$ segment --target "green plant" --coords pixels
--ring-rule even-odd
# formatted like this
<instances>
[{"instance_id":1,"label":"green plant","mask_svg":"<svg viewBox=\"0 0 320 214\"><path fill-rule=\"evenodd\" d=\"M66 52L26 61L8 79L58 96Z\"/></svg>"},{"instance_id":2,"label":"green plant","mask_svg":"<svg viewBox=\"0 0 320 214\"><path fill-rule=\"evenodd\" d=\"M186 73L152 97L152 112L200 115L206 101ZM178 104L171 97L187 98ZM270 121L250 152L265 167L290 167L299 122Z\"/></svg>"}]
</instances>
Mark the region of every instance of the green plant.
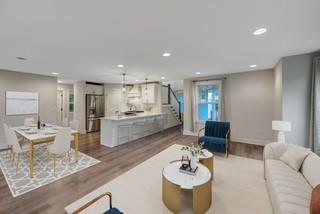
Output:
<instances>
[{"instance_id":1,"label":"green plant","mask_svg":"<svg viewBox=\"0 0 320 214\"><path fill-rule=\"evenodd\" d=\"M204 153L202 149L203 149L203 143L194 143L189 146L184 146L180 149L183 151L187 151L190 152L191 155L195 157L197 157L203 155L204 155Z\"/></svg>"}]
</instances>

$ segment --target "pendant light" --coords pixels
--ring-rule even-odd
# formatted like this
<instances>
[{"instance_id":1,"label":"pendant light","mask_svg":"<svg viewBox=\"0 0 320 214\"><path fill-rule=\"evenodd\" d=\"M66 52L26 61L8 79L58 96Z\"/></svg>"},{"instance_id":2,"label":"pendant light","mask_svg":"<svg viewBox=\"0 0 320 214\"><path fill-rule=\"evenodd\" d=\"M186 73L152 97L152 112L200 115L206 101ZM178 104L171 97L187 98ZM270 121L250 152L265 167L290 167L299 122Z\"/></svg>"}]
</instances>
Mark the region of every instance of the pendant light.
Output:
<instances>
[{"instance_id":1,"label":"pendant light","mask_svg":"<svg viewBox=\"0 0 320 214\"><path fill-rule=\"evenodd\" d=\"M147 80L148 82L148 78L145 78L145 88L146 92L148 89L147 84L148 84Z\"/></svg>"},{"instance_id":2,"label":"pendant light","mask_svg":"<svg viewBox=\"0 0 320 214\"><path fill-rule=\"evenodd\" d=\"M126 92L125 81L125 75L127 74L123 73L122 76L123 76L122 85L123 83L122 88L122 92Z\"/></svg>"}]
</instances>

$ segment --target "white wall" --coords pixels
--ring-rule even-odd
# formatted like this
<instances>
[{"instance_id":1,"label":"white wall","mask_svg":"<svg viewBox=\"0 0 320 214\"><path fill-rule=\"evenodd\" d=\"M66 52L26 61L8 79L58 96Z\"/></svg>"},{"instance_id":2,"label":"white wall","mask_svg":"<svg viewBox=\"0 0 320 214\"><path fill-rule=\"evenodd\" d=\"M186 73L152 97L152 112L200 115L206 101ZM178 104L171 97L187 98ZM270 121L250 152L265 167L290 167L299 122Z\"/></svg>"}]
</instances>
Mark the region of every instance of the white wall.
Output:
<instances>
[{"instance_id":1,"label":"white wall","mask_svg":"<svg viewBox=\"0 0 320 214\"><path fill-rule=\"evenodd\" d=\"M75 105L74 114L74 119L78 120L79 122L79 132L82 133L86 133L86 126L85 128L86 120L86 108L85 104L86 94L86 85L84 81L79 81L81 82L76 82L74 85L74 101Z\"/></svg>"},{"instance_id":2,"label":"white wall","mask_svg":"<svg viewBox=\"0 0 320 214\"><path fill-rule=\"evenodd\" d=\"M223 75L227 78L224 82L224 87L225 115L226 121L230 121L231 125L231 137L233 141L255 144L265 145L273 140L273 136L271 126L273 115L273 70L263 70L265 71L260 71L237 73L235 74ZM184 83L185 103L184 128L185 133L189 131L194 131L192 117L193 112L192 105L192 82L189 80L185 80ZM218 78L216 77L208 77L205 79Z\"/></svg>"},{"instance_id":3,"label":"white wall","mask_svg":"<svg viewBox=\"0 0 320 214\"><path fill-rule=\"evenodd\" d=\"M311 84L312 62L313 57L320 54L314 53L312 54L308 54L286 57L282 58L283 80L283 91L282 112L283 120L291 121L292 125L292 129L291 132L286 133L286 142L307 147L308 146L309 134L310 109L311 89Z\"/></svg>"},{"instance_id":4,"label":"white wall","mask_svg":"<svg viewBox=\"0 0 320 214\"><path fill-rule=\"evenodd\" d=\"M276 120L282 120L282 100L283 80L282 75L283 77L282 65L282 61L281 61L275 66L274 71L274 98L273 115L273 119ZM274 134L276 134L275 132Z\"/></svg>"},{"instance_id":5,"label":"white wall","mask_svg":"<svg viewBox=\"0 0 320 214\"><path fill-rule=\"evenodd\" d=\"M5 90L18 91L23 91L38 92L40 101L40 114L41 120L46 122L55 124L57 116L57 78L48 76L38 75L12 71L0 70L0 144L4 142L3 123L7 123L9 126L13 126L22 125L25 117L33 117L37 120L37 115L6 116L5 113Z\"/></svg>"}]
</instances>

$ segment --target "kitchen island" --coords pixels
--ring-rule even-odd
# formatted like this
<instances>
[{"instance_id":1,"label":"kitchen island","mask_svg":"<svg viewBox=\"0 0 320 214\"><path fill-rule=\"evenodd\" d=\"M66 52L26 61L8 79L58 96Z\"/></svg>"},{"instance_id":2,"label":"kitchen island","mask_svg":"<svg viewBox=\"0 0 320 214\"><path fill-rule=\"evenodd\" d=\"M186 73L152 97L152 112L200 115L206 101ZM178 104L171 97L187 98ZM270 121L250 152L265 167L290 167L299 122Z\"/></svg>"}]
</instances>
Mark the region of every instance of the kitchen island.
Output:
<instances>
[{"instance_id":1,"label":"kitchen island","mask_svg":"<svg viewBox=\"0 0 320 214\"><path fill-rule=\"evenodd\" d=\"M113 147L147 136L163 130L164 126L164 115L161 113L139 113L135 115L125 116L112 116L101 118L101 144L109 147Z\"/></svg>"}]
</instances>

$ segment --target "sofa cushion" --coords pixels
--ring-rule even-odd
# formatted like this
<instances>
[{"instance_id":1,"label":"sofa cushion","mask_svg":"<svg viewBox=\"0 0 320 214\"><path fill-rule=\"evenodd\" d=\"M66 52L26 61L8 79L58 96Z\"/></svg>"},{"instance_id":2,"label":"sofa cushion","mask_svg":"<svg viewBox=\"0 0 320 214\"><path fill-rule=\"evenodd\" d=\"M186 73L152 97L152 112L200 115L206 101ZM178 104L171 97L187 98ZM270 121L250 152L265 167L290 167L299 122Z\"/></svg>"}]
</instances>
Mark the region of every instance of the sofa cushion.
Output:
<instances>
[{"instance_id":1,"label":"sofa cushion","mask_svg":"<svg viewBox=\"0 0 320 214\"><path fill-rule=\"evenodd\" d=\"M296 171L297 171L300 169L303 162L306 157L310 152L310 149L308 149L298 146L290 144L289 144L286 151L279 159L288 165L293 169Z\"/></svg>"},{"instance_id":2,"label":"sofa cushion","mask_svg":"<svg viewBox=\"0 0 320 214\"><path fill-rule=\"evenodd\" d=\"M312 187L314 188L318 185L320 184L320 174L319 170L320 164L320 157L314 153L310 153L305 159L303 163L301 168L301 172L307 180Z\"/></svg>"},{"instance_id":3,"label":"sofa cushion","mask_svg":"<svg viewBox=\"0 0 320 214\"><path fill-rule=\"evenodd\" d=\"M310 214L320 214L320 185L317 186L313 189L312 194L310 208Z\"/></svg>"},{"instance_id":4,"label":"sofa cushion","mask_svg":"<svg viewBox=\"0 0 320 214\"><path fill-rule=\"evenodd\" d=\"M275 214L289 213L294 214L305 214L309 213L309 207L310 205L312 188L305 179L302 174L294 170L283 162L279 160L266 160L266 174L267 182L271 200L274 208Z\"/></svg>"}]
</instances>

